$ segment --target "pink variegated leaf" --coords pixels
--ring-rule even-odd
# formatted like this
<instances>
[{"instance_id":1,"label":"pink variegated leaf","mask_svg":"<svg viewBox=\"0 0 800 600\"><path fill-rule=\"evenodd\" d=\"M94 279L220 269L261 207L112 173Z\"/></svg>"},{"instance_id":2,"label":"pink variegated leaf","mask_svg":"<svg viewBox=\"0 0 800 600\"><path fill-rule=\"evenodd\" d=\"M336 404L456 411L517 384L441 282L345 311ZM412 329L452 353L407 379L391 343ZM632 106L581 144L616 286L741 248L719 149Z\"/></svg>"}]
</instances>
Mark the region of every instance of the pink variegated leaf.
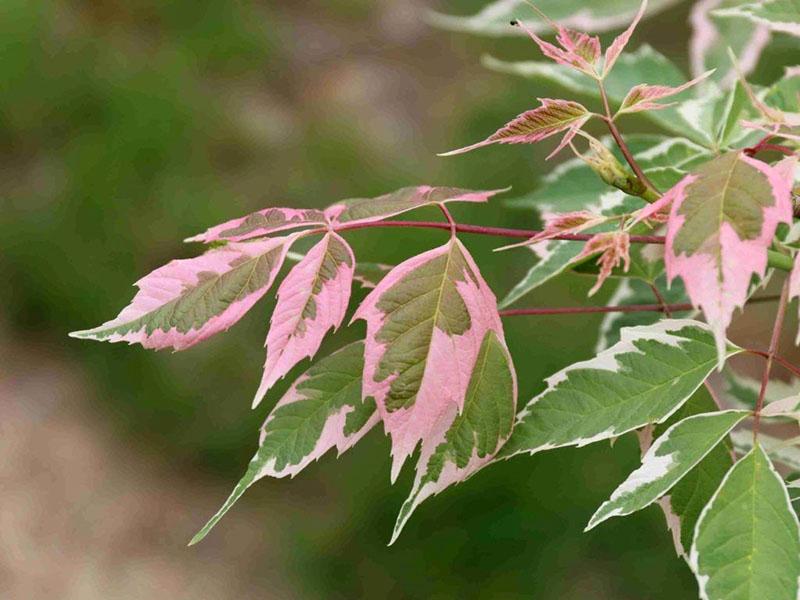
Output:
<instances>
[{"instance_id":1,"label":"pink variegated leaf","mask_svg":"<svg viewBox=\"0 0 800 600\"><path fill-rule=\"evenodd\" d=\"M194 544L200 541L255 481L267 476L279 478L293 476L334 448L339 456L360 440L379 420L374 401L370 398L362 399L361 390L364 349L364 342L357 342L344 347L319 361L297 380L271 411L262 428L258 451L251 461L246 472L222 507L189 543Z\"/></svg>"},{"instance_id":2,"label":"pink variegated leaf","mask_svg":"<svg viewBox=\"0 0 800 600\"><path fill-rule=\"evenodd\" d=\"M667 108L674 104L661 104L656 101L679 94L700 82L709 76L715 71L711 70L696 78L679 86L674 87L658 85L639 84L631 89L624 99L618 112L621 113L629 113L650 110L657 110Z\"/></svg>"},{"instance_id":3,"label":"pink variegated leaf","mask_svg":"<svg viewBox=\"0 0 800 600\"><path fill-rule=\"evenodd\" d=\"M617 37L607 49L605 53L602 76L605 77L611 70L619 57L628 43L634 31L645 12L647 8L647 0L643 0L638 12L629 26L624 32Z\"/></svg>"},{"instance_id":4,"label":"pink variegated leaf","mask_svg":"<svg viewBox=\"0 0 800 600\"><path fill-rule=\"evenodd\" d=\"M498 143L508 144L535 143L564 131L575 130L569 133L570 139L591 116L590 112L581 104L571 101L540 98L541 106L523 113L483 141L469 146L442 154L439 156L449 156L464 153L488 145Z\"/></svg>"},{"instance_id":5,"label":"pink variegated leaf","mask_svg":"<svg viewBox=\"0 0 800 600\"><path fill-rule=\"evenodd\" d=\"M608 220L608 217L600 215L585 210L565 213L549 213L544 215L545 223L544 229L532 237L522 242L497 248L498 251L511 249L523 246L531 246L563 234L568 234L577 233L604 223Z\"/></svg>"},{"instance_id":6,"label":"pink variegated leaf","mask_svg":"<svg viewBox=\"0 0 800 600\"><path fill-rule=\"evenodd\" d=\"M791 189L793 178L793 161L784 161L773 167L737 151L724 154L702 166L679 182L668 194L673 200L667 231L665 256L667 275L671 281L681 276L692 303L702 310L715 335L721 367L725 353L725 333L735 309L745 304L752 275L764 277L767 265L767 252L779 223L791 223L792 215Z\"/></svg>"},{"instance_id":7,"label":"pink variegated leaf","mask_svg":"<svg viewBox=\"0 0 800 600\"><path fill-rule=\"evenodd\" d=\"M130 304L114 319L94 329L71 333L73 337L95 339L100 341L138 343L147 348L172 348L182 350L231 327L268 291L283 263L287 250L300 233L284 237L250 242L235 242L221 248L213 249L198 257L173 261L149 274L136 283L139 291Z\"/></svg>"},{"instance_id":8,"label":"pink variegated leaf","mask_svg":"<svg viewBox=\"0 0 800 600\"><path fill-rule=\"evenodd\" d=\"M498 190L476 191L450 187L417 186L404 188L375 198L357 198L339 202L325 209L325 216L335 229L337 225L351 225L359 223L375 222L401 214L420 207L453 202L484 203L488 201L491 197L508 189Z\"/></svg>"},{"instance_id":9,"label":"pink variegated leaf","mask_svg":"<svg viewBox=\"0 0 800 600\"><path fill-rule=\"evenodd\" d=\"M557 38L561 46L580 59L584 62L594 67L600 58L601 54L600 39L596 36L591 36L585 33L578 32L559 26Z\"/></svg>"},{"instance_id":10,"label":"pink variegated leaf","mask_svg":"<svg viewBox=\"0 0 800 600\"><path fill-rule=\"evenodd\" d=\"M404 461L421 441L424 465L463 408L471 373L486 333L491 330L502 340L502 327L497 310L495 297L482 278L472 258L459 240L453 238L445 245L412 258L394 268L366 298L353 317L367 322L363 395L375 399L386 431L391 436L393 461L392 480L396 479Z\"/></svg>"},{"instance_id":11,"label":"pink variegated leaf","mask_svg":"<svg viewBox=\"0 0 800 600\"><path fill-rule=\"evenodd\" d=\"M629 233L622 231L616 231L597 234L587 241L580 254L576 257L575 261L600 253L597 263L601 268L596 282L589 292L589 296L594 295L611 274L614 269L624 264L624 269L627 273L630 266L630 242Z\"/></svg>"},{"instance_id":12,"label":"pink variegated leaf","mask_svg":"<svg viewBox=\"0 0 800 600\"><path fill-rule=\"evenodd\" d=\"M304 358L314 356L328 331L339 327L345 315L349 301L355 264L355 258L349 245L337 234L332 232L325 235L292 269L280 285L277 294L278 299L271 321L271 325L266 339L267 353L262 380L255 397L253 407L257 406L268 390L293 367Z\"/></svg>"},{"instance_id":13,"label":"pink variegated leaf","mask_svg":"<svg viewBox=\"0 0 800 600\"><path fill-rule=\"evenodd\" d=\"M219 241L239 241L255 237L264 236L291 229L324 225L325 219L322 211L313 209L299 209L271 207L243 217L231 220L211 228L205 232L186 239L187 242L202 242L207 243Z\"/></svg>"},{"instance_id":14,"label":"pink variegated leaf","mask_svg":"<svg viewBox=\"0 0 800 600\"><path fill-rule=\"evenodd\" d=\"M539 47L543 55L559 64L576 69L590 76L595 76L594 66L590 60L594 53L594 44L592 40L596 40L598 52L599 50L599 39L591 38L585 34L579 34L553 24L558 32L557 40L562 47L557 46L546 41L541 38L521 21L512 21L512 25L516 25L526 32L529 36ZM575 39L582 35L586 37L580 40Z\"/></svg>"},{"instance_id":15,"label":"pink variegated leaf","mask_svg":"<svg viewBox=\"0 0 800 600\"><path fill-rule=\"evenodd\" d=\"M422 501L452 485L464 481L490 462L511 435L516 408L517 392L516 378L511 358L504 343L493 330L488 330L485 335L472 370L462 410L439 440L428 445L434 449L430 454L424 451L418 463L412 491L400 510L390 544L395 541L411 514Z\"/></svg>"},{"instance_id":16,"label":"pink variegated leaf","mask_svg":"<svg viewBox=\"0 0 800 600\"><path fill-rule=\"evenodd\" d=\"M675 186L656 201L639 210L631 225L634 225L643 221L650 222L663 223L668 221L669 216L672 204L676 197L681 191L680 186Z\"/></svg>"}]
</instances>

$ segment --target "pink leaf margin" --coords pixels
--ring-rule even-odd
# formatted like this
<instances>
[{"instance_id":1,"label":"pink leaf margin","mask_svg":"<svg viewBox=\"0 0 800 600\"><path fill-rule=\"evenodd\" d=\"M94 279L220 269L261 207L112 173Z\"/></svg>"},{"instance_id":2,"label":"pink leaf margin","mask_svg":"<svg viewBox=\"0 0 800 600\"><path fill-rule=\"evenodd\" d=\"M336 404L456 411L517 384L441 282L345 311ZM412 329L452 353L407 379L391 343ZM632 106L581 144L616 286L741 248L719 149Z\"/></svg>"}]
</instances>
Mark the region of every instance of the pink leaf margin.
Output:
<instances>
[{"instance_id":1,"label":"pink leaf margin","mask_svg":"<svg viewBox=\"0 0 800 600\"><path fill-rule=\"evenodd\" d=\"M767 250L772 241L779 223L791 223L792 215L791 189L794 169L794 158L784 159L774 167L742 154L739 159L764 174L768 181L775 201L774 205L764 210L761 234L754 240L742 240L729 223L723 223L719 232L720 264L709 254L699 251L691 255L675 255L673 248L675 238L685 221L685 216L677 214L686 197L686 188L699 178L695 175L688 175L675 186L661 201L671 201L671 212L667 227L665 260L667 275L670 283L679 275L683 281L688 295L695 307L701 309L714 334L718 352L720 370L725 361L726 332L736 308L742 308L746 302L750 282L752 275L765 276L767 264Z\"/></svg>"},{"instance_id":2,"label":"pink leaf margin","mask_svg":"<svg viewBox=\"0 0 800 600\"><path fill-rule=\"evenodd\" d=\"M257 407L269 389L303 359L315 355L328 331L338 329L344 318L349 302L355 265L355 256L346 241L337 234L330 232L323 237L288 274L279 287L277 294L278 300L271 319L271 323L266 340L267 353L262 379L253 402L253 408ZM346 252L347 261L339 263L330 278L322 283L319 293L315 295L313 291L315 280L321 276L332 244L338 244ZM314 316L310 318L302 316L309 303L314 303Z\"/></svg>"},{"instance_id":3,"label":"pink leaf margin","mask_svg":"<svg viewBox=\"0 0 800 600\"><path fill-rule=\"evenodd\" d=\"M446 244L409 259L393 269L366 298L354 315L353 320L364 319L367 324L363 386L363 396L375 398L386 432L391 436L393 457L391 480L395 481L405 460L411 455L418 444L422 443L421 457L430 457L435 448L435 443L442 438L462 408L472 370L486 331L493 330L503 340L503 331L494 295L481 276L476 264L460 241L454 238ZM418 268L452 250L452 246L463 254L469 272L455 286L465 304L471 320L471 327L464 334L451 336L435 327L426 356L422 380L413 406L393 411L388 411L385 403L394 376L376 382L379 364L387 348L375 338L384 325L386 316L376 306L384 293Z\"/></svg>"},{"instance_id":4,"label":"pink leaf margin","mask_svg":"<svg viewBox=\"0 0 800 600\"><path fill-rule=\"evenodd\" d=\"M96 339L100 341L138 343L146 348L159 349L171 347L175 350L183 350L229 328L241 319L270 288L296 235L254 242L233 243L221 248L211 250L200 256L188 259L174 260L144 277L134 284L140 289L131 302L116 318L90 330L71 333L72 337ZM103 333L137 321L182 296L186 291L200 283L202 277L222 275L234 269L239 261L253 259L280 248L280 254L272 267L266 285L248 294L234 298L220 314L210 316L200 327L182 333L173 327L168 330L156 329L148 334L145 322L135 329L124 333Z\"/></svg>"}]
</instances>

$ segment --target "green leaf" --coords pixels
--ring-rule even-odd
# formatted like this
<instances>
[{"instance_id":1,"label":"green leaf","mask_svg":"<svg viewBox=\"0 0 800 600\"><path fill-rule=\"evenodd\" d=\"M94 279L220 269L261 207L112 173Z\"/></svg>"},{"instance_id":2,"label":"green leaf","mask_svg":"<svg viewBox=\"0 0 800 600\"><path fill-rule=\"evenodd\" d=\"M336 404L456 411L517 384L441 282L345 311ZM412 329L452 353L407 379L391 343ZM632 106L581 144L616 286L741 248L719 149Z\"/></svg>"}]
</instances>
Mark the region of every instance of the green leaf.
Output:
<instances>
[{"instance_id":1,"label":"green leaf","mask_svg":"<svg viewBox=\"0 0 800 600\"><path fill-rule=\"evenodd\" d=\"M262 428L260 445L247 470L221 508L193 538L190 545L200 542L253 483L265 476L280 477L293 476L335 446L339 455L360 440L379 420L374 400L370 397L362 400L361 387L364 358L364 342L355 342L316 362L305 374L301 375L271 412Z\"/></svg>"},{"instance_id":2,"label":"green leaf","mask_svg":"<svg viewBox=\"0 0 800 600\"><path fill-rule=\"evenodd\" d=\"M728 93L724 101L717 104L717 115L715 115L715 121L719 124L716 136L716 142L719 147L723 148L728 146L730 141L735 136L742 137L742 131L739 124L743 112L752 114L752 112L746 90L740 80L737 79L733 87Z\"/></svg>"},{"instance_id":3,"label":"green leaf","mask_svg":"<svg viewBox=\"0 0 800 600\"><path fill-rule=\"evenodd\" d=\"M800 37L800 0L764 0L760 2L753 2L736 6L732 8L715 11L717 16L737 16L744 17L759 25L764 25L775 31L787 33Z\"/></svg>"},{"instance_id":4,"label":"green leaf","mask_svg":"<svg viewBox=\"0 0 800 600\"><path fill-rule=\"evenodd\" d=\"M763 449L758 445L730 470L717 491L700 516L690 556L690 565L698 580L701 598L709 600L796 600L798 596L798 579L800 575L800 525L793 509L785 486Z\"/></svg>"},{"instance_id":5,"label":"green leaf","mask_svg":"<svg viewBox=\"0 0 800 600\"><path fill-rule=\"evenodd\" d=\"M653 324L663 318L663 314L656 312L615 312L605 314L601 324L599 336L595 351L599 352L611 346L619 341L621 328ZM649 283L638 279L628 278L623 279L608 302L609 305L619 305L623 306L658 303ZM665 301L670 304L688 302L682 283L676 280L671 287L666 287L665 278L662 274L656 279L655 284ZM673 314L674 317L682 318L691 315L696 311L687 311Z\"/></svg>"},{"instance_id":6,"label":"green leaf","mask_svg":"<svg viewBox=\"0 0 800 600\"><path fill-rule=\"evenodd\" d=\"M759 443L774 461L790 468L796 471L800 471L800 449L795 445L787 444L784 440L763 433L759 433ZM744 454L750 451L753 446L753 436L751 431L740 430L732 433L731 438L735 450L740 454Z\"/></svg>"},{"instance_id":7,"label":"green leaf","mask_svg":"<svg viewBox=\"0 0 800 600\"><path fill-rule=\"evenodd\" d=\"M610 499L600 506L587 525L586 530L591 529L611 517L628 515L649 506L665 494L688 473L721 442L728 433L750 413L744 411L725 411L707 413L690 416L669 427L653 444L642 459L642 465L632 473L612 494Z\"/></svg>"},{"instance_id":8,"label":"green leaf","mask_svg":"<svg viewBox=\"0 0 800 600\"><path fill-rule=\"evenodd\" d=\"M518 416L513 434L501 452L503 458L526 452L531 454L548 449L566 446L582 446L593 442L616 437L650 423L660 423L669 417L696 391L717 364L713 335L706 325L695 321L669 319L650 326L623 329L621 341L590 360L574 364L548 378L546 390L531 400ZM728 357L741 352L740 348L728 343Z\"/></svg>"},{"instance_id":9,"label":"green leaf","mask_svg":"<svg viewBox=\"0 0 800 600\"><path fill-rule=\"evenodd\" d=\"M551 19L558 22L564 26L596 33L627 27L639 9L641 2L637 0L611 0L589 3L584 0L539 0L535 5ZM525 0L494 0L473 16L456 16L437 13L430 13L429 20L433 25L446 29L490 36L515 35L520 33L508 23L515 19L525 19L526 25L538 33L550 32L548 24L537 18ZM680 0L650 0L648 16L651 16L678 2Z\"/></svg>"},{"instance_id":10,"label":"green leaf","mask_svg":"<svg viewBox=\"0 0 800 600\"><path fill-rule=\"evenodd\" d=\"M544 179L539 189L525 196L508 201L508 205L514 208L535 209L541 214L585 210L607 215L623 214L640 208L645 204L642 200L625 194L606 185L589 166L579 159L573 159L560 165ZM637 160L650 176L669 167L673 173L671 181L677 181L687 173L683 170L692 167L707 159L708 154L705 149L689 140L659 136L629 136L629 145ZM583 242L551 240L527 247L539 258L526 274L499 303L501 308L507 307L541 285L571 268L583 247ZM633 266L644 265L640 255L644 248L638 248L632 252ZM648 280L655 275L649 267L640 273ZM613 224L591 230L592 234L604 229L614 228ZM611 143L610 139L603 139L606 146Z\"/></svg>"},{"instance_id":11,"label":"green leaf","mask_svg":"<svg viewBox=\"0 0 800 600\"><path fill-rule=\"evenodd\" d=\"M660 501L661 507L666 507L674 518L667 522L672 527L678 526L679 531L673 531L678 554L688 558L688 552L691 546L697 521L703 509L718 488L725 475L733 465L733 453L731 440L729 436L716 446L690 471L673 487L668 496ZM660 437L668 427L690 416L717 410L717 406L706 386L701 386L689 400L664 423L655 429L654 435Z\"/></svg>"},{"instance_id":12,"label":"green leaf","mask_svg":"<svg viewBox=\"0 0 800 600\"><path fill-rule=\"evenodd\" d=\"M494 331L488 331L484 337L469 383L462 410L446 433L444 440L429 457L421 457L412 491L400 510L390 544L395 541L411 514L421 502L451 485L465 480L491 461L496 452L511 433L516 405L516 382L510 355Z\"/></svg>"}]
</instances>

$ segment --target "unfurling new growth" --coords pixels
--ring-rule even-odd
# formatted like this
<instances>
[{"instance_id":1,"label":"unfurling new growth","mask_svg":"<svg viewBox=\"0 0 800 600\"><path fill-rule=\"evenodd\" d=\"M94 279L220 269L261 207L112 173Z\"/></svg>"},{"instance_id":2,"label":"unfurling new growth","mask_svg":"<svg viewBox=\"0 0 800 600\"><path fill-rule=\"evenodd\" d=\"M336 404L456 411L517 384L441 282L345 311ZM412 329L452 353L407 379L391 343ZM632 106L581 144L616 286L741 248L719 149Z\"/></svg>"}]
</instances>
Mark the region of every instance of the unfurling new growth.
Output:
<instances>
[{"instance_id":1,"label":"unfurling new growth","mask_svg":"<svg viewBox=\"0 0 800 600\"><path fill-rule=\"evenodd\" d=\"M390 538L392 543L423 500L501 460L569 446L582 446L636 432L641 446L641 466L630 474L588 520L587 530L655 503L663 511L677 551L697 577L701 598L794 600L800 597L800 527L793 503L800 481L787 474L800 470L800 447L762 433L762 421L800 423L800 395L771 376L777 365L800 378L800 370L777 352L787 304L800 295L800 225L796 191L800 137L800 66L787 64L782 77L763 88L747 81L773 37L798 46L800 6L795 0L768 0L756 3L703 0L692 7L691 78L646 44L627 52L637 24L680 0L621 1L609 6L572 0L541 0L534 12L528 2L500 0L473 17L432 16L440 27L490 34L524 34L549 61L512 63L488 57L488 68L555 85L581 99L544 98L482 140L442 156L458 155L496 144L554 144L550 156L569 151L575 156L553 169L540 189L514 200L494 198L504 190L479 191L422 185L371 198L346 199L323 209L269 208L216 226L186 241L208 244L208 251L194 258L173 261L137 281L138 293L116 318L74 337L182 350L231 327L275 286L277 302L267 331L264 370L252 406L268 398L272 386L308 357L313 362L273 406L262 428L258 450L228 500L191 541L199 542L258 478L294 476L334 447L340 455L380 423L391 441L392 482L408 459L416 454L416 476ZM570 365L548 378L543 392L518 407L517 376L505 341L503 319L523 315L604 312L595 358ZM347 240L347 231L382 227L435 228L450 232L447 242L394 266L359 262ZM526 276L498 301L461 237L468 233L518 240L501 248L532 264ZM590 296L604 285L617 285L609 306L507 308L549 280L571 273L595 276ZM535 211L545 224L540 232L457 224L447 208L451 202L490 203L494 208ZM727 332L736 312L752 301L777 303L772 342L766 351L732 343ZM316 356L325 338L350 316L366 323L366 337L321 358ZM760 383L729 370L728 359L741 354L758 355L766 361ZM620 125L631 112L648 121L659 134L623 136ZM442 222L390 220L425 205L441 209ZM353 282L371 290L353 313L349 312ZM706 380L719 370L728 384L723 394ZM604 48L595 34L626 28ZM779 297L764 293L770 278L783 286ZM308 237L314 242L300 255L292 247ZM601 139L586 132L589 126L609 132Z\"/></svg>"}]
</instances>

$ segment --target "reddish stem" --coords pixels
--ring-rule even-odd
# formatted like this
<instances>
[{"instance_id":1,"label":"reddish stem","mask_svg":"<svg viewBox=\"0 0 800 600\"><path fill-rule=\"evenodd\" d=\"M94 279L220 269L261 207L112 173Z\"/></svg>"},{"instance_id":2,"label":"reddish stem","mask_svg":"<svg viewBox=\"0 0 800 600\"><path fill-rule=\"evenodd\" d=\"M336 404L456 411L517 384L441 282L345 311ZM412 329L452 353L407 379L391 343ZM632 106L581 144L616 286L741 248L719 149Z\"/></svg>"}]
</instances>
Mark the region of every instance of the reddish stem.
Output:
<instances>
[{"instance_id":1,"label":"reddish stem","mask_svg":"<svg viewBox=\"0 0 800 600\"><path fill-rule=\"evenodd\" d=\"M608 313L617 312L629 313L638 312L677 312L691 310L693 305L686 303L684 304L672 304L668 305L656 304L623 305L611 306L565 307L524 308L516 309L508 309L499 311L500 316L525 316L575 314Z\"/></svg>"},{"instance_id":2,"label":"reddish stem","mask_svg":"<svg viewBox=\"0 0 800 600\"><path fill-rule=\"evenodd\" d=\"M605 112L605 121L611 134L624 157L636 176L642 183L646 187L659 196L660 194L641 168L633 156L625 141L615 123L612 115L605 87L601 80L598 84L603 105Z\"/></svg>"},{"instance_id":3,"label":"reddish stem","mask_svg":"<svg viewBox=\"0 0 800 600\"><path fill-rule=\"evenodd\" d=\"M338 224L334 227L336 231L343 231L382 227L393 228L425 228L451 231L451 223L420 221L381 221L366 223ZM527 239L541 233L541 230L529 230L461 224L455 224L456 232L510 238ZM665 236L645 235L633 235L629 237L631 243L654 244L665 244ZM587 241L592 238L594 234L559 234L550 239L572 241Z\"/></svg>"},{"instance_id":4,"label":"reddish stem","mask_svg":"<svg viewBox=\"0 0 800 600\"><path fill-rule=\"evenodd\" d=\"M767 357L762 376L760 392L756 404L754 414L753 434L754 443L757 438L759 429L761 413L764 403L766 391L769 383L769 378L773 361L777 353L783 323L789 294L789 279L787 278L784 283L778 305Z\"/></svg>"}]
</instances>

